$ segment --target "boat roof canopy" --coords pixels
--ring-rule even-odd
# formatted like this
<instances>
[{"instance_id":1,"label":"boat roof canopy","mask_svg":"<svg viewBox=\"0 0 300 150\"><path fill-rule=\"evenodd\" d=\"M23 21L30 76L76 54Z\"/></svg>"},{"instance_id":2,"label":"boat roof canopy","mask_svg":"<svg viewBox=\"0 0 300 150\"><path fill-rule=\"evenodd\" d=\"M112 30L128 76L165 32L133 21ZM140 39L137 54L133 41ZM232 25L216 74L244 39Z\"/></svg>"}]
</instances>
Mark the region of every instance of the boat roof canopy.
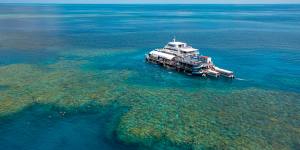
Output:
<instances>
[{"instance_id":1,"label":"boat roof canopy","mask_svg":"<svg viewBox=\"0 0 300 150\"><path fill-rule=\"evenodd\" d=\"M186 45L186 43L180 42L176 42L172 41L174 42L170 42L167 44L174 45Z\"/></svg>"},{"instance_id":2,"label":"boat roof canopy","mask_svg":"<svg viewBox=\"0 0 300 150\"><path fill-rule=\"evenodd\" d=\"M171 60L176 56L169 54L157 51L153 50L155 51L151 51L150 54L152 55L156 55L163 58L170 60Z\"/></svg>"}]
</instances>

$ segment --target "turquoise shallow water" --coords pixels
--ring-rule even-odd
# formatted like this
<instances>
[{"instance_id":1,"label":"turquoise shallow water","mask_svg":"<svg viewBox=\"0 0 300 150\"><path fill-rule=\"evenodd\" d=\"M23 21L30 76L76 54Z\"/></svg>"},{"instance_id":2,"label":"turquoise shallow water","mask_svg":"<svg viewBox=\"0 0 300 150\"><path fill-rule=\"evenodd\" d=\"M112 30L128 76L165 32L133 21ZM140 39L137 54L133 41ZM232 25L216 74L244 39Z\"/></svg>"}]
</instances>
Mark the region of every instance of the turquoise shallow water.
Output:
<instances>
[{"instance_id":1,"label":"turquoise shallow water","mask_svg":"<svg viewBox=\"0 0 300 150\"><path fill-rule=\"evenodd\" d=\"M54 5L22 4L0 4L0 149L207 149L297 149L300 145L300 89L300 5L294 5ZM212 56L216 65L233 70L238 80L219 80L188 76L144 62L144 54L152 49L164 46L175 35L180 40L184 41L199 49L202 54Z\"/></svg>"}]
</instances>

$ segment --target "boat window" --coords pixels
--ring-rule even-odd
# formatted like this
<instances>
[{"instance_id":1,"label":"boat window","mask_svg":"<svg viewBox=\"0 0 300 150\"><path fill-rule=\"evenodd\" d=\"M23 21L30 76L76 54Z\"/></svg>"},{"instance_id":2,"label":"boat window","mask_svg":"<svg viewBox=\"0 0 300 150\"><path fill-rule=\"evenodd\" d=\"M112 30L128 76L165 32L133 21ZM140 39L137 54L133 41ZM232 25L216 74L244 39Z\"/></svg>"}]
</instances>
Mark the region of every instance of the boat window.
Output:
<instances>
[{"instance_id":1,"label":"boat window","mask_svg":"<svg viewBox=\"0 0 300 150\"><path fill-rule=\"evenodd\" d=\"M168 46L173 47L175 46L172 44L168 44Z\"/></svg>"},{"instance_id":2,"label":"boat window","mask_svg":"<svg viewBox=\"0 0 300 150\"><path fill-rule=\"evenodd\" d=\"M177 46L180 48L185 47L184 44L181 44Z\"/></svg>"}]
</instances>

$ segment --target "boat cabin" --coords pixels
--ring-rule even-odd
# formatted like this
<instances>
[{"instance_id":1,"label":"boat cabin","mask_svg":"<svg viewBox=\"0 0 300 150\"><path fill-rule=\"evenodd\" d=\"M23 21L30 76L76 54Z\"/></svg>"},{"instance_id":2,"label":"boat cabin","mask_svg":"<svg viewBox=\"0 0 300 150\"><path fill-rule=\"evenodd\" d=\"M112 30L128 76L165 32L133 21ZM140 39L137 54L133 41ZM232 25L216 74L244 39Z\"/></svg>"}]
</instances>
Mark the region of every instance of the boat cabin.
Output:
<instances>
[{"instance_id":1,"label":"boat cabin","mask_svg":"<svg viewBox=\"0 0 300 150\"><path fill-rule=\"evenodd\" d=\"M181 42L177 42L174 38L173 41L168 43L164 48L165 49L172 53L179 55L178 54L185 56L195 56L199 54L199 53L198 49L192 48L194 47L189 46L185 43Z\"/></svg>"}]
</instances>

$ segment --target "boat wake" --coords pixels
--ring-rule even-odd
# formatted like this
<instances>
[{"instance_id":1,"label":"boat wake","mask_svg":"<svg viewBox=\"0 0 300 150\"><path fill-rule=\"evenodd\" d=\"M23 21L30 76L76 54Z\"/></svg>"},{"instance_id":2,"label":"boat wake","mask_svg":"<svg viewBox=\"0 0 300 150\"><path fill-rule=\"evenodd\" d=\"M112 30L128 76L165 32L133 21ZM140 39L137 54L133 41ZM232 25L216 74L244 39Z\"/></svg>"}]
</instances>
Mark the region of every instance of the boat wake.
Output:
<instances>
[{"instance_id":1,"label":"boat wake","mask_svg":"<svg viewBox=\"0 0 300 150\"><path fill-rule=\"evenodd\" d=\"M245 81L247 79L238 78L234 78L237 80L241 81Z\"/></svg>"}]
</instances>

